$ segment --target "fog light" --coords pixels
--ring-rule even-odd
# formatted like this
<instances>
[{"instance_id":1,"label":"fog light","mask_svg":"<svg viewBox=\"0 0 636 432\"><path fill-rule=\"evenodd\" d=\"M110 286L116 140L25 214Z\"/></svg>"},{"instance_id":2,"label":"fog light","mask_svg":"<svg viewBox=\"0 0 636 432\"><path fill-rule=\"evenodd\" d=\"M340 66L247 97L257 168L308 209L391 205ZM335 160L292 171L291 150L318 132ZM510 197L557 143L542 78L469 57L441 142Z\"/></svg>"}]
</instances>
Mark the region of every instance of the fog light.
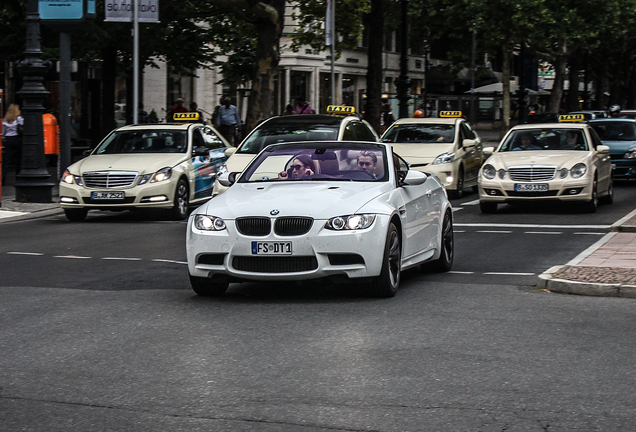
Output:
<instances>
[{"instance_id":1,"label":"fog light","mask_svg":"<svg viewBox=\"0 0 636 432\"><path fill-rule=\"evenodd\" d=\"M62 196L61 198L60 196L60 202L67 203L79 203L79 201L75 198Z\"/></svg>"},{"instance_id":2,"label":"fog light","mask_svg":"<svg viewBox=\"0 0 636 432\"><path fill-rule=\"evenodd\" d=\"M145 197L141 199L141 202L159 202L168 201L168 197L165 195L161 195L157 196Z\"/></svg>"}]
</instances>

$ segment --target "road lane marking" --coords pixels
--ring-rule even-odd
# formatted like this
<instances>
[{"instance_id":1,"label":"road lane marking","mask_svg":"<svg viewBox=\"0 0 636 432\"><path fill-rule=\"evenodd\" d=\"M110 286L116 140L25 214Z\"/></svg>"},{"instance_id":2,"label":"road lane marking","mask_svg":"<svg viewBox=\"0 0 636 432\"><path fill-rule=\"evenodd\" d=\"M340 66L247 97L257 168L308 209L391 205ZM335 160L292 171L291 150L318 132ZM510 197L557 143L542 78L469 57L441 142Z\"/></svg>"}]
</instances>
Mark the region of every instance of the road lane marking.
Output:
<instances>
[{"instance_id":1,"label":"road lane marking","mask_svg":"<svg viewBox=\"0 0 636 432\"><path fill-rule=\"evenodd\" d=\"M478 199L476 200L470 201L462 203L459 205L466 206L471 206L479 204L480 200Z\"/></svg>"},{"instance_id":2,"label":"road lane marking","mask_svg":"<svg viewBox=\"0 0 636 432\"><path fill-rule=\"evenodd\" d=\"M153 259L150 261L157 262L161 262L179 264L186 264L187 266L187 262L178 261L174 260L160 259Z\"/></svg>"},{"instance_id":3,"label":"road lane marking","mask_svg":"<svg viewBox=\"0 0 636 432\"><path fill-rule=\"evenodd\" d=\"M449 271L446 273L459 274L474 274L474 272L466 271Z\"/></svg>"},{"instance_id":4,"label":"road lane marking","mask_svg":"<svg viewBox=\"0 0 636 432\"><path fill-rule=\"evenodd\" d=\"M574 235L605 235L608 233L590 232L575 232Z\"/></svg>"},{"instance_id":5,"label":"road lane marking","mask_svg":"<svg viewBox=\"0 0 636 432\"><path fill-rule=\"evenodd\" d=\"M42 256L45 254L41 253L23 252L7 252L7 254L14 255L21 255L38 256Z\"/></svg>"},{"instance_id":6,"label":"road lane marking","mask_svg":"<svg viewBox=\"0 0 636 432\"><path fill-rule=\"evenodd\" d=\"M506 231L498 230L500 231L492 230L479 230L478 233L488 233L505 234L509 234L513 232L511 231Z\"/></svg>"},{"instance_id":7,"label":"road lane marking","mask_svg":"<svg viewBox=\"0 0 636 432\"><path fill-rule=\"evenodd\" d=\"M75 259L92 259L92 257L81 256L67 255L65 256L52 256L55 258Z\"/></svg>"},{"instance_id":8,"label":"road lane marking","mask_svg":"<svg viewBox=\"0 0 636 432\"><path fill-rule=\"evenodd\" d=\"M133 258L115 257L105 257L100 259L107 260L116 260L133 261L141 261L141 258Z\"/></svg>"},{"instance_id":9,"label":"road lane marking","mask_svg":"<svg viewBox=\"0 0 636 432\"><path fill-rule=\"evenodd\" d=\"M515 276L533 276L536 274L534 273L526 273L506 272L485 272L482 274L487 275L496 275Z\"/></svg>"},{"instance_id":10,"label":"road lane marking","mask_svg":"<svg viewBox=\"0 0 636 432\"><path fill-rule=\"evenodd\" d=\"M524 232L524 234L545 234L552 235L557 234L555 235L563 234L563 232L551 231L526 231L528 232Z\"/></svg>"},{"instance_id":11,"label":"road lane marking","mask_svg":"<svg viewBox=\"0 0 636 432\"><path fill-rule=\"evenodd\" d=\"M507 224L485 223L455 223L454 226L465 227L478 227L501 228L511 228L556 229L610 229L612 225L555 225L533 224Z\"/></svg>"}]
</instances>

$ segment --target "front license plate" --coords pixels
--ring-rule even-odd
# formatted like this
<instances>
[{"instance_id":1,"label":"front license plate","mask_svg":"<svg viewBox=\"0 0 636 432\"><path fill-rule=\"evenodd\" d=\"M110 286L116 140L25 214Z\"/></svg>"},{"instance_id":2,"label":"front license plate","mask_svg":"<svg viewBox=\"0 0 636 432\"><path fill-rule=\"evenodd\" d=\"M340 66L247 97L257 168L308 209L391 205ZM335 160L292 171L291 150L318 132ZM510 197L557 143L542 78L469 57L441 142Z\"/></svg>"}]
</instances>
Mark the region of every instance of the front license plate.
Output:
<instances>
[{"instance_id":1,"label":"front license plate","mask_svg":"<svg viewBox=\"0 0 636 432\"><path fill-rule=\"evenodd\" d=\"M252 241L252 255L292 255L292 242L268 242Z\"/></svg>"},{"instance_id":2,"label":"front license plate","mask_svg":"<svg viewBox=\"0 0 636 432\"><path fill-rule=\"evenodd\" d=\"M125 198L125 194L122 190L118 192L92 192L91 195L91 199L98 200L122 200Z\"/></svg>"},{"instance_id":3,"label":"front license plate","mask_svg":"<svg viewBox=\"0 0 636 432\"><path fill-rule=\"evenodd\" d=\"M522 192L527 192L548 191L549 189L548 184L515 184L515 191Z\"/></svg>"}]
</instances>

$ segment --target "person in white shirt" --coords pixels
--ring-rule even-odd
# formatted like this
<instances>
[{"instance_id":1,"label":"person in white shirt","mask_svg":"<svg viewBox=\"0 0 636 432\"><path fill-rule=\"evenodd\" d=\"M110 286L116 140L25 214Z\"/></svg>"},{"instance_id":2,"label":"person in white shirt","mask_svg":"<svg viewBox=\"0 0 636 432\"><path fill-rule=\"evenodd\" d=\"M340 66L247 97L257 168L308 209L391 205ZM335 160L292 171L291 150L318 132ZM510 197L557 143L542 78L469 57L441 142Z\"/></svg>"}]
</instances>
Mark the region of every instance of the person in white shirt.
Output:
<instances>
[{"instance_id":1,"label":"person in white shirt","mask_svg":"<svg viewBox=\"0 0 636 432\"><path fill-rule=\"evenodd\" d=\"M8 108L5 116L2 121L2 149L3 153L2 180L2 184L6 183L7 174L10 167L14 167L17 175L21 164L21 130L24 124L24 120L20 112L18 104L10 104Z\"/></svg>"}]
</instances>

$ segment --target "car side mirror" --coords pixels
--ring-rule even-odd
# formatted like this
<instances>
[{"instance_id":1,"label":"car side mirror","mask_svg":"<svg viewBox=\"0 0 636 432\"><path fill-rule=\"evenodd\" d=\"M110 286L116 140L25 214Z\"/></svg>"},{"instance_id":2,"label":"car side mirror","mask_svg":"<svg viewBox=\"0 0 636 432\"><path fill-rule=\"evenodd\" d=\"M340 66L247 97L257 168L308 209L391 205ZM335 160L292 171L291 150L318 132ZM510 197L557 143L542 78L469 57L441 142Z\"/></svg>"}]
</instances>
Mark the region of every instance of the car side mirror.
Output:
<instances>
[{"instance_id":1,"label":"car side mirror","mask_svg":"<svg viewBox=\"0 0 636 432\"><path fill-rule=\"evenodd\" d=\"M485 147L483 150L483 154L486 156L490 156L494 153L495 149L494 147Z\"/></svg>"},{"instance_id":2,"label":"car side mirror","mask_svg":"<svg viewBox=\"0 0 636 432\"><path fill-rule=\"evenodd\" d=\"M408 170L402 182L402 184L406 185L410 185L414 186L423 184L427 179L428 175L422 172L414 170Z\"/></svg>"},{"instance_id":3,"label":"car side mirror","mask_svg":"<svg viewBox=\"0 0 636 432\"><path fill-rule=\"evenodd\" d=\"M605 145L598 145L596 149L599 153L606 154L608 154L610 151L610 147Z\"/></svg>"},{"instance_id":4,"label":"car side mirror","mask_svg":"<svg viewBox=\"0 0 636 432\"><path fill-rule=\"evenodd\" d=\"M225 187L229 187L235 183L237 175L241 173L239 172L233 172L227 173L228 172L220 174L217 178L217 179L221 185Z\"/></svg>"},{"instance_id":5,"label":"car side mirror","mask_svg":"<svg viewBox=\"0 0 636 432\"><path fill-rule=\"evenodd\" d=\"M224 153L227 158L228 156L228 158L236 152L236 148L234 147L229 147L231 148L227 148Z\"/></svg>"},{"instance_id":6,"label":"car side mirror","mask_svg":"<svg viewBox=\"0 0 636 432\"><path fill-rule=\"evenodd\" d=\"M209 154L209 149L208 149L205 147L196 147L195 149L194 147L193 154L195 156L208 156Z\"/></svg>"},{"instance_id":7,"label":"car side mirror","mask_svg":"<svg viewBox=\"0 0 636 432\"><path fill-rule=\"evenodd\" d=\"M466 148L471 148L475 147L476 143L475 140L469 139L464 139L462 142L462 146Z\"/></svg>"}]
</instances>

